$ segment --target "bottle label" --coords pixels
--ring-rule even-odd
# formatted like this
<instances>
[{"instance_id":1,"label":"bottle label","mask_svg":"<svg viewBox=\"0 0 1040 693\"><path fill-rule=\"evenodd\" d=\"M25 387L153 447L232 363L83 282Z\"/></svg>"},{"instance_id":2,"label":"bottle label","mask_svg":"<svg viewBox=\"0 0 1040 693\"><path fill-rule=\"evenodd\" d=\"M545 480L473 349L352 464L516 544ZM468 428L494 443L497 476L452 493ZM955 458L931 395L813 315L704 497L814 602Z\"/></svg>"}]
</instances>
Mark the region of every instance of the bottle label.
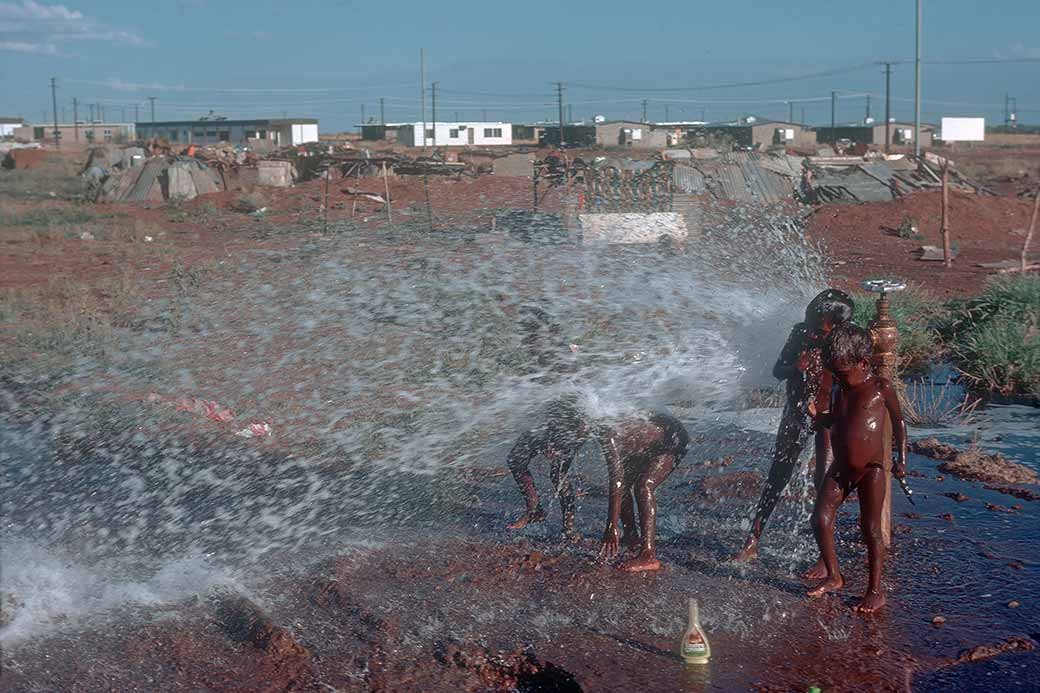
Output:
<instances>
[{"instance_id":1,"label":"bottle label","mask_svg":"<svg viewBox=\"0 0 1040 693\"><path fill-rule=\"evenodd\" d=\"M683 649L683 656L704 656L707 652L706 644L697 633L691 633L684 642Z\"/></svg>"}]
</instances>

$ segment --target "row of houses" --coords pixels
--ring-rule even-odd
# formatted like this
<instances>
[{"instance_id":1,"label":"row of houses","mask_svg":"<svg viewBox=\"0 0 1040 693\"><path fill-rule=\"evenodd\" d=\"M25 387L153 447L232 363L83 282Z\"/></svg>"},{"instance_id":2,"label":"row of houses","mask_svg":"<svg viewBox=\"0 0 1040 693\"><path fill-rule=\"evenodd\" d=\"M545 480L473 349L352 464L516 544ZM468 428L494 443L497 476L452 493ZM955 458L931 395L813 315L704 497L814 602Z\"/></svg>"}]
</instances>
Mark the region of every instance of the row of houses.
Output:
<instances>
[{"instance_id":1,"label":"row of houses","mask_svg":"<svg viewBox=\"0 0 1040 693\"><path fill-rule=\"evenodd\" d=\"M648 123L624 120L566 124L563 129L563 141L566 145L581 147L620 147L656 149L704 140L704 144L714 144L722 140L744 148L767 148L773 146L804 148L847 141L854 144L884 145L887 131L890 144L898 146L913 144L914 124L891 122L887 129L884 123L817 128L795 123L748 117L737 121L716 123L694 122ZM359 124L362 140L399 142L408 146L525 145L556 144L560 142L560 126L556 124L516 124L501 122L456 121L451 122ZM922 123L921 130L922 146L931 146L935 127Z\"/></svg>"},{"instance_id":2,"label":"row of houses","mask_svg":"<svg viewBox=\"0 0 1040 693\"><path fill-rule=\"evenodd\" d=\"M776 145L807 150L819 144L847 143L883 146L887 136L891 145L913 145L914 126L908 122L878 123L815 128L800 124L748 116L737 121L712 123L696 121L653 123L623 120L565 124L562 141L567 145L581 147L618 147L656 149L687 144L713 146L731 144L738 148L768 148ZM162 139L174 145L203 145L224 142L247 145L263 142L277 147L318 141L318 120L309 118L243 119L204 118L195 120L127 123L84 122L57 125L61 142L121 143L142 139ZM364 123L358 126L364 140L398 142L410 147L455 146L552 145L561 142L559 124L467 121L437 122ZM19 119L9 119L11 123L1 123L3 135L26 141L53 141L54 124L25 124ZM934 126L922 123L921 146L932 146Z\"/></svg>"},{"instance_id":3,"label":"row of houses","mask_svg":"<svg viewBox=\"0 0 1040 693\"><path fill-rule=\"evenodd\" d=\"M59 141L65 143L125 143L141 139L161 139L176 145L204 145L225 142L245 145L250 143L265 142L275 147L301 144L318 141L318 120L309 118L231 120L220 118L140 123L83 122L51 124L28 124L12 118L10 123L0 123L0 135L27 142L53 142L57 126Z\"/></svg>"}]
</instances>

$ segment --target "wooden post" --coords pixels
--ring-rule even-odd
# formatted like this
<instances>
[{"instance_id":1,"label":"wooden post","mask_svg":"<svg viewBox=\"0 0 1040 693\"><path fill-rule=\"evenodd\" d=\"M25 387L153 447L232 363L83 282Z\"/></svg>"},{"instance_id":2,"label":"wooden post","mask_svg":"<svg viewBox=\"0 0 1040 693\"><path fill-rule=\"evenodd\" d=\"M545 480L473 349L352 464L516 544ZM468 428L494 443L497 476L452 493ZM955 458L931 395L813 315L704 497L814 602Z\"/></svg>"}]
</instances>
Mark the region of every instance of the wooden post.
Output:
<instances>
[{"instance_id":1,"label":"wooden post","mask_svg":"<svg viewBox=\"0 0 1040 693\"><path fill-rule=\"evenodd\" d=\"M896 324L890 315L888 298L886 292L881 292L876 303L876 316L869 328L874 341L874 363L876 375L895 383L899 336ZM891 420L886 411L883 430L884 443L883 462L885 473L885 497L882 513L882 527L884 546L891 546L892 529L891 512L892 455L893 445L893 429Z\"/></svg>"},{"instance_id":2,"label":"wooden post","mask_svg":"<svg viewBox=\"0 0 1040 693\"><path fill-rule=\"evenodd\" d=\"M1040 187L1038 187L1035 193L1034 203L1030 225L1024 243L1021 255L1021 270L1024 274L1027 270L1028 264L1028 252L1037 222L1038 214L1040 210Z\"/></svg>"},{"instance_id":3,"label":"wooden post","mask_svg":"<svg viewBox=\"0 0 1040 693\"><path fill-rule=\"evenodd\" d=\"M386 199L386 207L388 224L392 224L392 213L388 175L386 164L385 160L382 164L382 170Z\"/></svg>"},{"instance_id":4,"label":"wooden post","mask_svg":"<svg viewBox=\"0 0 1040 693\"><path fill-rule=\"evenodd\" d=\"M949 234L949 191L948 178L949 160L944 157L941 168L942 176L941 228L940 228L942 240L944 263L947 268L951 267L952 263Z\"/></svg>"}]
</instances>

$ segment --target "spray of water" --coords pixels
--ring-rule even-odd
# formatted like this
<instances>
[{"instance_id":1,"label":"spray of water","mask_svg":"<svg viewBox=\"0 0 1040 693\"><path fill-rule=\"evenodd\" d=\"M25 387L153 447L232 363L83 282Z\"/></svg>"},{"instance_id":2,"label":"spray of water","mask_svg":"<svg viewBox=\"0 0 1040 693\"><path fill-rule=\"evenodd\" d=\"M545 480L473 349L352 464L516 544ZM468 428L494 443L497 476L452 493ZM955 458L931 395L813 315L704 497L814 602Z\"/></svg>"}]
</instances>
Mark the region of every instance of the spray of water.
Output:
<instances>
[{"instance_id":1,"label":"spray of water","mask_svg":"<svg viewBox=\"0 0 1040 693\"><path fill-rule=\"evenodd\" d=\"M444 530L459 511L460 469L502 466L504 449L552 397L577 392L593 416L614 417L645 408L670 407L692 428L710 432L736 408L747 388L773 384L768 371L791 324L800 319L807 297L818 289L823 276L821 258L792 221L739 216L676 254L656 247L543 246L488 237L469 242L440 238L343 236L307 247L289 258L259 256L203 284L196 293L153 304L101 357L82 358L53 384L58 392L43 407L23 408L15 423L2 428L5 568L0 586L26 604L46 601L92 612L118 601L180 595L169 570L196 586L227 580L249 562L294 551L338 550L354 541L394 541L395 533ZM216 400L236 414L234 428L250 421L270 422L276 442L240 439L207 422L147 401L146 393L160 401L186 395ZM5 637L33 631L23 614ZM40 625L50 618L44 611L26 609ZM213 577L207 582L191 572L205 565Z\"/></svg>"}]
</instances>

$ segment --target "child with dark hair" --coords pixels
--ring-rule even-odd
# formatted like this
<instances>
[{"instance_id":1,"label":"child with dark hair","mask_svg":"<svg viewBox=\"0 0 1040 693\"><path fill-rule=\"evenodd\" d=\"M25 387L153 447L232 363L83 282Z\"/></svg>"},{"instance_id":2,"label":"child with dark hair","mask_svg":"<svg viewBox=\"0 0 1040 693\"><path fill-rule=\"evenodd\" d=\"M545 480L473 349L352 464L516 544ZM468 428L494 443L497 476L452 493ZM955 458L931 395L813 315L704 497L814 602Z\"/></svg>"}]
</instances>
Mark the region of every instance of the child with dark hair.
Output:
<instances>
[{"instance_id":1,"label":"child with dark hair","mask_svg":"<svg viewBox=\"0 0 1040 693\"><path fill-rule=\"evenodd\" d=\"M872 368L873 342L867 331L851 323L846 323L834 329L824 347L824 363L833 373L840 386L832 407L822 423L831 427L834 462L828 471L817 497L812 524L827 576L807 594L815 597L844 587L844 580L839 570L834 541L834 526L837 509L852 492L856 491L859 497L861 530L867 547L869 570L868 588L856 610L867 613L874 612L884 606L885 598L880 585L885 552L881 526L883 505L887 491L884 468L884 419L886 412L891 419L895 445L892 473L898 479L906 476L907 436L897 394L891 383L875 375Z\"/></svg>"},{"instance_id":2,"label":"child with dark hair","mask_svg":"<svg viewBox=\"0 0 1040 693\"><path fill-rule=\"evenodd\" d=\"M828 410L833 381L830 373L823 367L822 346L828 334L836 327L850 321L854 308L853 298L840 290L828 289L818 294L806 307L804 322L795 325L773 369L774 378L786 381L786 401L777 435L768 477L757 507L751 530L743 548L732 560L747 561L757 558L759 541L766 524L788 484L809 436L815 434L816 463L814 481L818 492L830 459L829 430L816 424L816 418ZM808 573L822 575L822 563Z\"/></svg>"},{"instance_id":3,"label":"child with dark hair","mask_svg":"<svg viewBox=\"0 0 1040 693\"><path fill-rule=\"evenodd\" d=\"M542 426L524 434L509 453L508 465L525 498L526 513L508 526L511 530L545 520L529 468L531 459L540 453L549 459L551 480L560 499L565 535L572 540L580 539L574 525L575 495L568 473L574 458L583 444L594 438L600 446L608 467L609 485L608 518L600 554L608 558L615 557L621 543L637 554L619 567L623 570L635 572L659 569L660 563L656 557L656 489L668 477L685 454L690 438L681 422L668 414L657 412L627 417L611 425L587 419L571 400L559 400L552 405ZM635 510L639 509L639 526L636 525ZM623 537L618 534L619 520L623 530Z\"/></svg>"}]
</instances>

